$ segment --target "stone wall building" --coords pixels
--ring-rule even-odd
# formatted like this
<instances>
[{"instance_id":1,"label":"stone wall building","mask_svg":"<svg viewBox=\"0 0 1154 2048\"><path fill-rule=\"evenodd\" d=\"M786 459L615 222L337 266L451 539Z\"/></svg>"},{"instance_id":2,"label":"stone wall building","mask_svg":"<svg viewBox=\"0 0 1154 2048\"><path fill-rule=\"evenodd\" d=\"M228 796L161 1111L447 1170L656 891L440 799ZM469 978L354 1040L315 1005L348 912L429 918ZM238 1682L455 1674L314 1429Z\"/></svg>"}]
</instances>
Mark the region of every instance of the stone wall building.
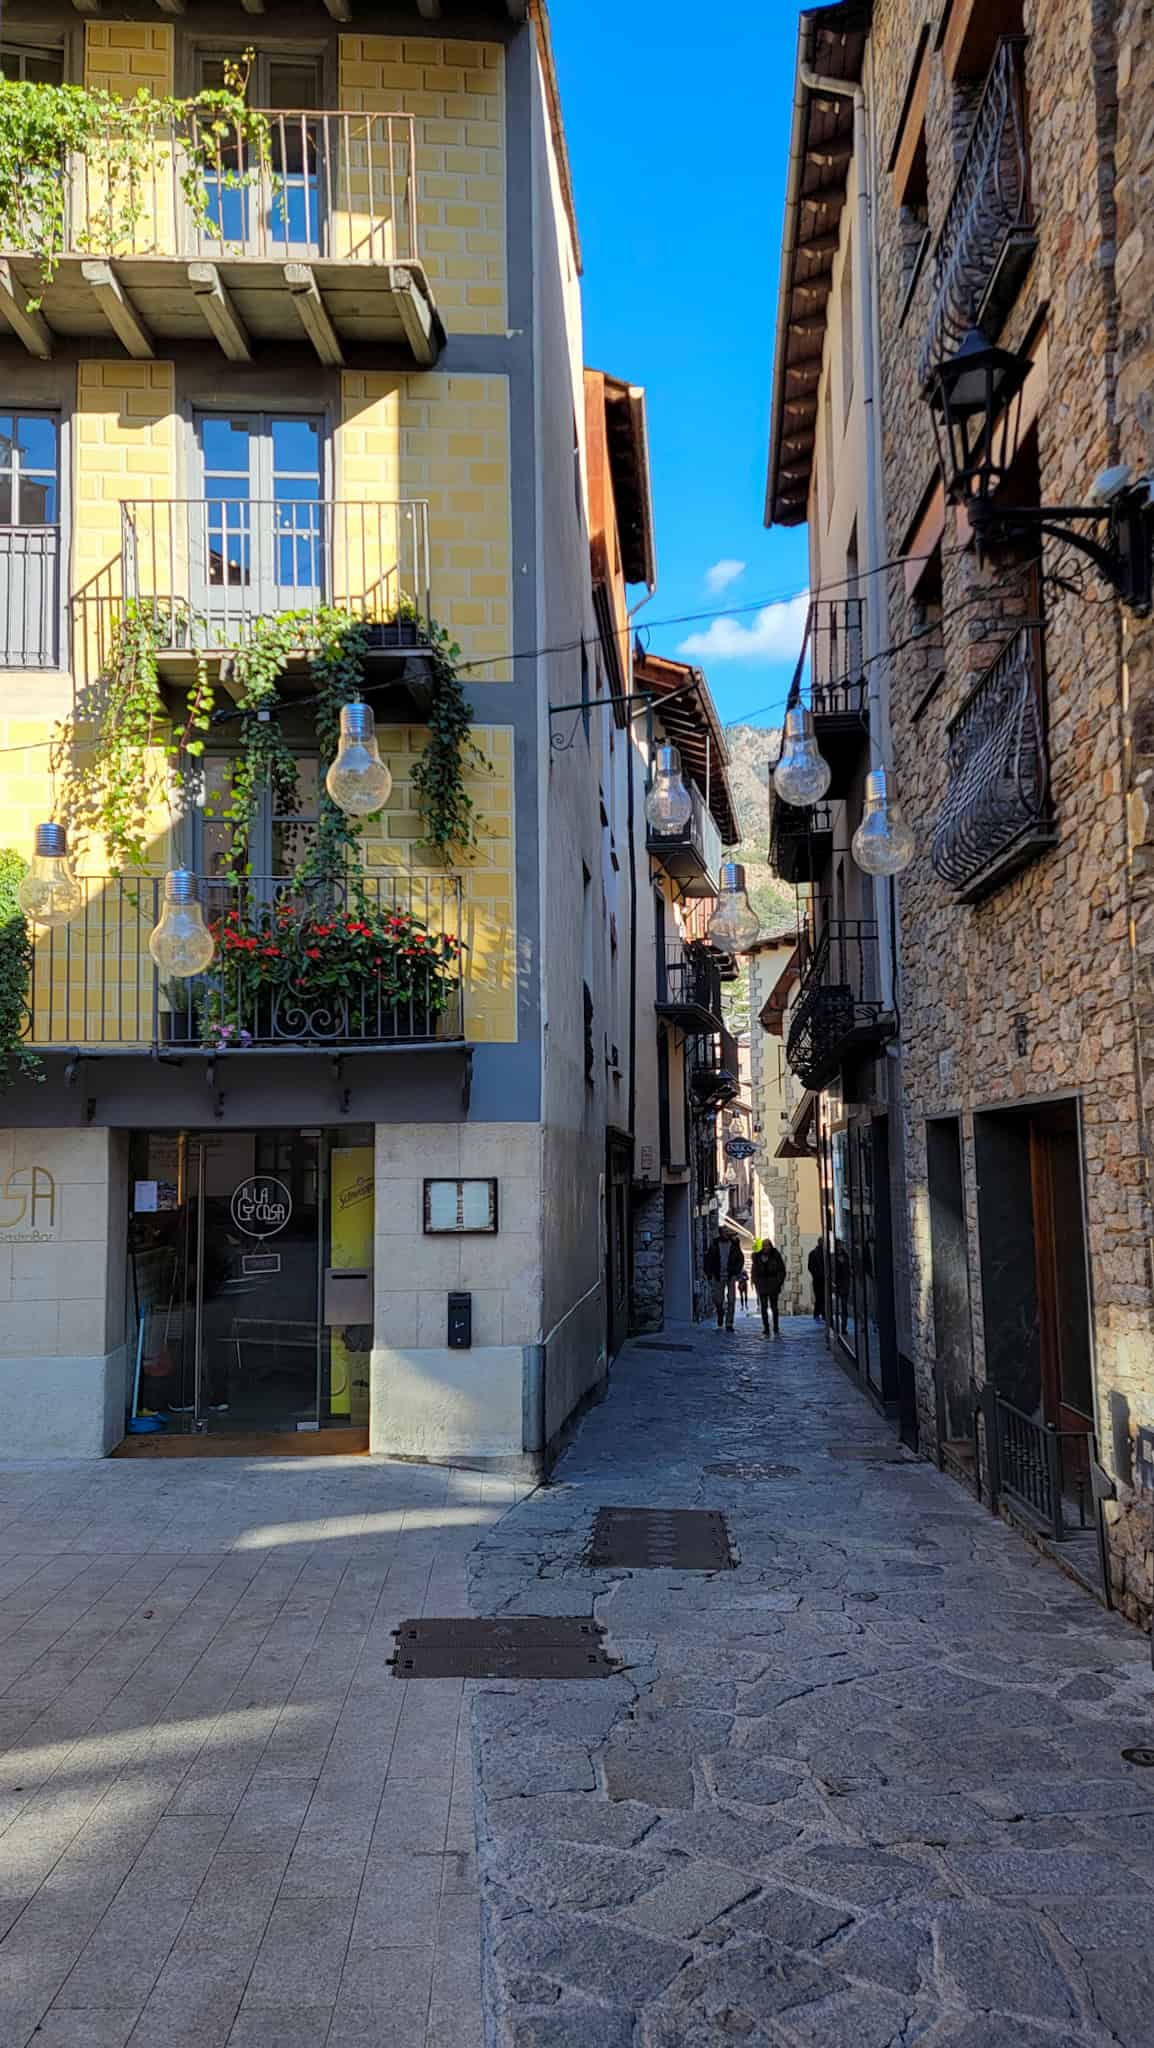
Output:
<instances>
[{"instance_id":1,"label":"stone wall building","mask_svg":"<svg viewBox=\"0 0 1154 2048\"><path fill-rule=\"evenodd\" d=\"M886 625L885 692L895 788L918 834L916 858L899 880L900 1030L908 1260L898 1262L899 1316L907 1315L921 1444L1100 1588L1094 1495L1101 1501L1109 1593L1132 1620L1150 1621L1154 1449L1154 1338L1148 1136L1154 952L1154 636L1061 526L1042 534L1039 508L1089 507L1096 477L1123 461L1138 475L1154 468L1150 111L1154 92L1148 5L882 0L809 12L830 38L863 37L854 144L865 155L876 368L887 567L875 579ZM940 458L929 401L935 373L974 327L1015 357L1000 473L986 472L998 524L977 547L954 462ZM803 86L815 114L830 103L812 72ZM1076 530L1107 541L1104 512Z\"/></svg>"}]
</instances>

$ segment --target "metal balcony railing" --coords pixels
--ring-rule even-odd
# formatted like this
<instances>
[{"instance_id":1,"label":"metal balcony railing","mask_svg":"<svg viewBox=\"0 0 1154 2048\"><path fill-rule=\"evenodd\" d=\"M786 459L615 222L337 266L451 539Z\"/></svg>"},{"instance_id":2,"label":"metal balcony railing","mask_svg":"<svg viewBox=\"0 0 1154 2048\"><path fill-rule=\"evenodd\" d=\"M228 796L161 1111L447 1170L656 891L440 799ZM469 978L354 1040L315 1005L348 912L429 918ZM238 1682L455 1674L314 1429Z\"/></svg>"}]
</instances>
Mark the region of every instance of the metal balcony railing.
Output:
<instances>
[{"instance_id":1,"label":"metal balcony railing","mask_svg":"<svg viewBox=\"0 0 1154 2048\"><path fill-rule=\"evenodd\" d=\"M656 1004L659 1011L677 1020L704 1025L721 1022L721 977L717 961L709 948L701 945L671 947L658 955Z\"/></svg>"},{"instance_id":2,"label":"metal balcony railing","mask_svg":"<svg viewBox=\"0 0 1154 2048\"><path fill-rule=\"evenodd\" d=\"M1026 1414L992 1390L987 1390L983 1405L991 1437L989 1445L990 1473L995 1500L1004 1495L1026 1508L1052 1540L1064 1541L1075 1528L1087 1530L1094 1511L1090 1472L1094 1441L1091 1431L1063 1431Z\"/></svg>"},{"instance_id":3,"label":"metal balcony railing","mask_svg":"<svg viewBox=\"0 0 1154 2048\"><path fill-rule=\"evenodd\" d=\"M954 352L968 329L976 324L995 340L1035 246L1025 98L1025 37L1006 37L999 42L934 252L932 309L918 368L923 388L927 388L936 365Z\"/></svg>"},{"instance_id":4,"label":"metal balcony railing","mask_svg":"<svg viewBox=\"0 0 1154 2048\"><path fill-rule=\"evenodd\" d=\"M792 884L811 882L816 879L825 844L832 838L832 812L826 803L803 809L784 803L774 795L771 805L769 853L769 865L780 879Z\"/></svg>"},{"instance_id":5,"label":"metal balcony railing","mask_svg":"<svg viewBox=\"0 0 1154 2048\"><path fill-rule=\"evenodd\" d=\"M716 1032L700 1037L695 1043L689 1065L691 1094L698 1111L712 1112L733 1099L740 1092L740 1070L737 1044L731 1033L723 1026Z\"/></svg>"},{"instance_id":6,"label":"metal balcony railing","mask_svg":"<svg viewBox=\"0 0 1154 2048\"><path fill-rule=\"evenodd\" d=\"M61 173L65 193L64 254L111 258L161 256L250 258L256 261L303 259L371 264L419 262L415 172L415 117L403 113L308 110L263 112L265 134L257 140L193 108L175 121L159 119L149 148L62 156ZM13 238L12 252L34 253L44 240L36 216L30 213Z\"/></svg>"},{"instance_id":7,"label":"metal balcony railing","mask_svg":"<svg viewBox=\"0 0 1154 2048\"><path fill-rule=\"evenodd\" d=\"M1041 628L1028 622L1013 634L965 700L948 729L948 787L932 838L931 859L935 872L967 902L988 893L1038 852L1054 843L1046 746Z\"/></svg>"},{"instance_id":8,"label":"metal balcony railing","mask_svg":"<svg viewBox=\"0 0 1154 2048\"><path fill-rule=\"evenodd\" d=\"M858 596L837 600L813 599L809 605L802 643L787 699L790 706L808 700L816 720L865 720L868 697L865 663L865 601Z\"/></svg>"},{"instance_id":9,"label":"metal balcony railing","mask_svg":"<svg viewBox=\"0 0 1154 2048\"><path fill-rule=\"evenodd\" d=\"M60 573L61 537L59 525L0 526L0 668L19 669L56 668L60 663Z\"/></svg>"},{"instance_id":10,"label":"metal balcony railing","mask_svg":"<svg viewBox=\"0 0 1154 2048\"><path fill-rule=\"evenodd\" d=\"M659 834L650 830L647 837L647 851L658 859L670 874L680 880L699 879L709 884L709 892L698 890L698 894L716 892L719 883L723 852L721 834L711 812L696 787L690 784L692 813L688 824L677 834Z\"/></svg>"},{"instance_id":11,"label":"metal balcony railing","mask_svg":"<svg viewBox=\"0 0 1154 2048\"><path fill-rule=\"evenodd\" d=\"M216 497L204 499L130 501L122 507L124 598L150 609L162 651L210 653L236 647L250 638L257 619L330 605L371 623L405 621L413 639L428 636L430 612L429 525L426 501L360 503L298 499L269 501Z\"/></svg>"},{"instance_id":12,"label":"metal balcony railing","mask_svg":"<svg viewBox=\"0 0 1154 2048\"><path fill-rule=\"evenodd\" d=\"M459 880L366 874L353 881L304 883L286 878L206 879L200 887L206 916L220 935L228 927L246 939L240 968L219 935L216 960L203 976L166 983L152 963L148 943L162 909L163 879L158 876L85 877L83 907L67 925L36 934L27 1002L29 1043L40 1050L123 1051L197 1045L229 1051L269 1048L329 1051L463 1038L463 957L459 949L445 970L407 969L406 994L394 995L389 978L371 963L351 966L338 988L311 986L304 977L261 987L242 964L263 946L278 944L278 912L286 912L286 924L309 918L335 926L363 911L369 920L402 917L413 931L458 940L462 930L462 900Z\"/></svg>"},{"instance_id":13,"label":"metal balcony railing","mask_svg":"<svg viewBox=\"0 0 1154 2048\"><path fill-rule=\"evenodd\" d=\"M807 1089L818 1089L831 1079L847 1055L881 1041L883 1013L880 991L878 926L870 920L827 921L808 953L795 1002L786 1049L788 1064Z\"/></svg>"}]
</instances>

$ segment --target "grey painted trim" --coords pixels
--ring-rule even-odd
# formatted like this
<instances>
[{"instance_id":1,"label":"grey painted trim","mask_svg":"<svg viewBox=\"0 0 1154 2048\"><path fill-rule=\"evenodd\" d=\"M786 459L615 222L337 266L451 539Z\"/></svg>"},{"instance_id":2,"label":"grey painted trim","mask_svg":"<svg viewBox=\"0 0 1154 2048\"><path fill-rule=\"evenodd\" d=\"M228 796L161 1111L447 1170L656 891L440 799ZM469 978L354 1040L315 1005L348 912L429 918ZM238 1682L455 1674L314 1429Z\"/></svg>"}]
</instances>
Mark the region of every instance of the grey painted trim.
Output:
<instances>
[{"instance_id":1,"label":"grey painted trim","mask_svg":"<svg viewBox=\"0 0 1154 2048\"><path fill-rule=\"evenodd\" d=\"M534 358L532 131L534 47L531 36L520 35L506 48L506 220L508 335L500 341L500 371L509 378L510 475L512 566L512 652L536 648L538 607L536 559L539 520ZM539 874L540 810L546 799L538 771L540 706L536 655L525 653L510 665L515 682L503 686L511 695L515 721L515 882L517 913L518 1047L514 1049L524 1082L523 1105L503 1113L534 1120L541 1114L543 1079L542 1017L539 967L542 943ZM466 354L479 365L496 354L473 338ZM478 716L484 716L484 695L470 690ZM442 359L445 369L453 368L452 343ZM484 1094L475 1101L480 1114Z\"/></svg>"}]
</instances>

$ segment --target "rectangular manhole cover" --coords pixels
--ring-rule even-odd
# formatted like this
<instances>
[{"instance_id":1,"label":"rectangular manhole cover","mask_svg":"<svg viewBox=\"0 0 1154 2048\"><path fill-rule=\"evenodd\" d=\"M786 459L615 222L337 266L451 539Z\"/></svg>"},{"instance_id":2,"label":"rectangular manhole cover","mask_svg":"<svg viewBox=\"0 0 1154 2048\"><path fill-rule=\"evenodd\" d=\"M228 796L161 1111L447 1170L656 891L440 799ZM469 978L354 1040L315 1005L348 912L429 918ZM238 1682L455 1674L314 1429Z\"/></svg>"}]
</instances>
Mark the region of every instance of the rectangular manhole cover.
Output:
<instances>
[{"instance_id":1,"label":"rectangular manhole cover","mask_svg":"<svg viewBox=\"0 0 1154 2048\"><path fill-rule=\"evenodd\" d=\"M588 1566L633 1569L662 1568L711 1571L733 1567L725 1516L718 1511L604 1508L596 1514L587 1559Z\"/></svg>"},{"instance_id":2,"label":"rectangular manhole cover","mask_svg":"<svg viewBox=\"0 0 1154 2048\"><path fill-rule=\"evenodd\" d=\"M606 1655L602 1645L603 1630L589 1617L527 1617L474 1618L427 1618L405 1621L396 1632L395 1675L400 1678L472 1677L522 1679L589 1679L610 1676L618 1668Z\"/></svg>"}]
</instances>

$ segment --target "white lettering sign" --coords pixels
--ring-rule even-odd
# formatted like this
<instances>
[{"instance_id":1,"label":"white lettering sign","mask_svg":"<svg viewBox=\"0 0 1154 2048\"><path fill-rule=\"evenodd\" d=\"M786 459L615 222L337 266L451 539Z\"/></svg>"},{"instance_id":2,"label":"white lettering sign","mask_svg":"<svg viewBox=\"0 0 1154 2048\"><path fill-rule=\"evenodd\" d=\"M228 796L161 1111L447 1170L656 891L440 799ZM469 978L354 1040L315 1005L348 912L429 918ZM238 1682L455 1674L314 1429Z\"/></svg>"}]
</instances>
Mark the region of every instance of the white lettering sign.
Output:
<instances>
[{"instance_id":1,"label":"white lettering sign","mask_svg":"<svg viewBox=\"0 0 1154 2048\"><path fill-rule=\"evenodd\" d=\"M292 1214L291 1192L281 1180L268 1176L255 1176L242 1181L233 1192L230 1205L232 1218L237 1228L245 1234L259 1238L275 1234L286 1226Z\"/></svg>"}]
</instances>

